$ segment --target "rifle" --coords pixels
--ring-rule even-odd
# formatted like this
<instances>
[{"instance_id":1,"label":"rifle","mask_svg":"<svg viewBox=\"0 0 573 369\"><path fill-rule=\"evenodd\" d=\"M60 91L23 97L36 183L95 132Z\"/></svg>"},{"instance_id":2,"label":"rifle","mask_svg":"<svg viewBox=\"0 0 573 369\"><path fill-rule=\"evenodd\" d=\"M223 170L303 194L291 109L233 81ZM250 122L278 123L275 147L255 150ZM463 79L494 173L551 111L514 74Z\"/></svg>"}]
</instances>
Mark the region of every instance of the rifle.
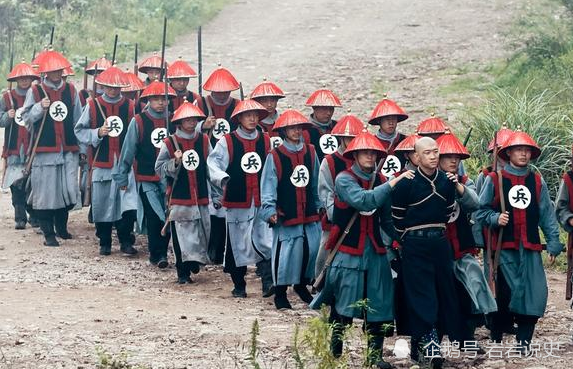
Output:
<instances>
[{"instance_id":1,"label":"rifle","mask_svg":"<svg viewBox=\"0 0 573 369\"><path fill-rule=\"evenodd\" d=\"M573 237L571 233L569 233L567 243L567 270L566 293L566 300L571 300L573 293L573 280L572 282L573 274Z\"/></svg>"},{"instance_id":2,"label":"rifle","mask_svg":"<svg viewBox=\"0 0 573 369\"><path fill-rule=\"evenodd\" d=\"M96 61L95 66L94 73L93 77L92 88L91 98L94 99L97 97L97 88L96 79L98 71L98 66Z\"/></svg>"},{"instance_id":3,"label":"rifle","mask_svg":"<svg viewBox=\"0 0 573 369\"><path fill-rule=\"evenodd\" d=\"M202 98L202 29L200 25L198 28L197 40L198 50L198 93Z\"/></svg>"},{"instance_id":4,"label":"rifle","mask_svg":"<svg viewBox=\"0 0 573 369\"><path fill-rule=\"evenodd\" d=\"M244 99L244 93L243 89L242 82L239 83L240 96L240 100L243 101Z\"/></svg>"},{"instance_id":5,"label":"rifle","mask_svg":"<svg viewBox=\"0 0 573 369\"><path fill-rule=\"evenodd\" d=\"M318 276L315 280L313 286L316 290L320 290L323 288L325 281L326 273L334 259L342 243L353 225L361 212L357 211L356 210L352 217L347 224L343 232L336 243L334 247L330 252L326 260L325 265ZM379 174L385 159L381 159L378 163L372 175L368 189L372 191L376 178Z\"/></svg>"},{"instance_id":6,"label":"rifle","mask_svg":"<svg viewBox=\"0 0 573 369\"><path fill-rule=\"evenodd\" d=\"M164 65L165 74L164 81L164 86L165 90L164 94L165 98L165 103L166 105L164 110L165 120L165 126L167 130L167 134L170 134L169 110L169 96L168 91L169 87L167 75L167 62L165 62Z\"/></svg>"},{"instance_id":7,"label":"rifle","mask_svg":"<svg viewBox=\"0 0 573 369\"><path fill-rule=\"evenodd\" d=\"M33 51L31 62L35 60L34 59L36 58L36 48L34 48Z\"/></svg>"},{"instance_id":8,"label":"rifle","mask_svg":"<svg viewBox=\"0 0 573 369\"><path fill-rule=\"evenodd\" d=\"M91 202L91 192L92 184L93 168L96 160L99 154L100 148L103 146L101 141L94 154L91 162L89 166L86 181L86 186L84 196L83 206L90 206ZM107 118L97 98L93 100L99 111L103 119L103 125L107 124Z\"/></svg>"},{"instance_id":9,"label":"rifle","mask_svg":"<svg viewBox=\"0 0 573 369\"><path fill-rule=\"evenodd\" d=\"M87 68L88 66L88 59L86 55L85 59L84 68L83 85L83 89L86 90L87 90L88 78Z\"/></svg>"},{"instance_id":10,"label":"rifle","mask_svg":"<svg viewBox=\"0 0 573 369\"><path fill-rule=\"evenodd\" d=\"M161 62L162 67L160 76L159 81L163 81L164 76L166 79L166 71L164 67L165 59L166 36L167 28L167 17L164 17L163 33L162 40Z\"/></svg>"},{"instance_id":11,"label":"rifle","mask_svg":"<svg viewBox=\"0 0 573 369\"><path fill-rule=\"evenodd\" d=\"M473 125L468 131L465 138L463 142L463 146L466 147L468 143L471 136L472 131L473 129Z\"/></svg>"},{"instance_id":12,"label":"rifle","mask_svg":"<svg viewBox=\"0 0 573 369\"><path fill-rule=\"evenodd\" d=\"M138 73L138 43L135 44L134 61L134 73L137 77Z\"/></svg>"},{"instance_id":13,"label":"rifle","mask_svg":"<svg viewBox=\"0 0 573 369\"><path fill-rule=\"evenodd\" d=\"M53 46L53 42L54 36L55 26L53 26L51 27L50 40L49 45L52 46Z\"/></svg>"},{"instance_id":14,"label":"rifle","mask_svg":"<svg viewBox=\"0 0 573 369\"><path fill-rule=\"evenodd\" d=\"M12 88L13 86L10 80L7 93L10 101L11 109L16 110L12 94ZM5 143L5 149L8 150L10 144L13 131L14 120L13 118L10 124L8 139ZM1 184L1 186L3 189L5 180L6 172L8 166L7 161L7 156L3 158L3 170ZM14 51L12 47L10 59L10 64L9 66L11 72L13 68L14 58Z\"/></svg>"},{"instance_id":15,"label":"rifle","mask_svg":"<svg viewBox=\"0 0 573 369\"><path fill-rule=\"evenodd\" d=\"M114 44L113 49L112 58L111 62L112 66L115 64L116 56L116 52L118 40L118 34L115 34Z\"/></svg>"}]
</instances>

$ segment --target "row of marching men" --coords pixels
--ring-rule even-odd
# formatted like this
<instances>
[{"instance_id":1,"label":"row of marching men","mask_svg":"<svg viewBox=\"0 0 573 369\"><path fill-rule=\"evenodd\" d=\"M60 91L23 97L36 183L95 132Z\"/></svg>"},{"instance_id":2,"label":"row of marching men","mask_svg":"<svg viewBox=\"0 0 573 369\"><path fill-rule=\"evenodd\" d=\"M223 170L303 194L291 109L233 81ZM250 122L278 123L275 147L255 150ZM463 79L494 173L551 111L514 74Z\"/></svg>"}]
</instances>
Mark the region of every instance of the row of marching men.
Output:
<instances>
[{"instance_id":1,"label":"row of marching men","mask_svg":"<svg viewBox=\"0 0 573 369\"><path fill-rule=\"evenodd\" d=\"M374 361L380 367L389 367L380 354L384 337L392 333L392 322L396 319L399 332L413 336L413 358L423 360L418 351L445 335L467 342L484 314L488 314L493 340L500 341L504 332L514 332L527 348L538 318L544 314L547 288L540 257L541 247L537 224L543 229L551 260L561 251L556 220L544 181L528 165L541 151L526 133L501 129L490 146L500 170L483 171L475 182L460 174L459 163L470 155L439 118L432 117L419 124L416 135L407 137L397 132L397 123L408 118L401 108L385 97L374 110L369 123L379 128L374 136L350 113L336 122L331 119L340 101L330 90L317 90L306 103L314 109L309 118L290 108L279 115L275 107L283 92L269 81L258 85L248 100L238 101L229 95L240 86L229 71L219 67L203 85L211 94L206 98L186 90L193 71L183 60L173 63L167 72L171 85L153 80L161 65L148 69L151 79L136 102L123 96L121 90L134 86L125 72L108 65L95 77L102 94L85 99L85 108L74 86L61 78L69 62L56 51L47 51L39 63L40 83L31 84L39 75L30 65L18 64L7 78L18 86L3 96L1 123L8 128L4 151L8 164L4 183L12 189L17 229L26 224L26 206L38 220L47 246L59 246L57 238L72 238L67 229L68 211L81 201L77 180L80 157L85 155L91 170L87 187L91 196L90 218L96 225L101 255L111 254L111 230L116 227L122 253L136 254L131 234L135 217L141 230L147 232L150 262L164 268L168 265L167 248L171 233L179 283L185 283L207 263L222 263L234 282L233 296L246 297L246 267L255 263L262 282L263 296L273 296L277 309L291 308L286 289L291 285L300 298L314 307L329 303L335 328L331 350L338 356L342 351L341 329L355 317L365 319ZM494 266L496 301L475 256L485 241L501 250ZM324 271L325 282L315 299L306 287ZM569 211L559 216L569 226ZM488 236L482 237L482 226L489 228ZM366 299L368 308L356 303ZM433 358L433 364L440 365L441 358Z\"/></svg>"}]
</instances>

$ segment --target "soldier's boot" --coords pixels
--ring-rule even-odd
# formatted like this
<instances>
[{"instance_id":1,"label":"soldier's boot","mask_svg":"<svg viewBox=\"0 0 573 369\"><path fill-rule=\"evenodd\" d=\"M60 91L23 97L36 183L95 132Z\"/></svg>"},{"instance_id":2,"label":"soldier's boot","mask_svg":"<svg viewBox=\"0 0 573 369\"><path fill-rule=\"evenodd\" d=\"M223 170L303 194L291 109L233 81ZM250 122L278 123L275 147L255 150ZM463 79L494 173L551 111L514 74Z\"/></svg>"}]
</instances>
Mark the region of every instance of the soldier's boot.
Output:
<instances>
[{"instance_id":1,"label":"soldier's boot","mask_svg":"<svg viewBox=\"0 0 573 369\"><path fill-rule=\"evenodd\" d=\"M15 212L15 229L20 230L22 230L26 228L27 219L27 215L25 207L25 205L21 205L19 204L14 206Z\"/></svg>"},{"instance_id":2,"label":"soldier's boot","mask_svg":"<svg viewBox=\"0 0 573 369\"><path fill-rule=\"evenodd\" d=\"M332 327L332 332L330 346L330 350L332 354L335 358L341 357L343 351L344 339L344 335L345 331L352 323L352 318L344 317L339 315L336 311L334 305L332 305L330 314L329 318L329 322Z\"/></svg>"},{"instance_id":3,"label":"soldier's boot","mask_svg":"<svg viewBox=\"0 0 573 369\"><path fill-rule=\"evenodd\" d=\"M293 309L287 297L287 287L289 286L283 285L279 286L275 286L275 290L274 303L277 310L289 309Z\"/></svg>"},{"instance_id":4,"label":"soldier's boot","mask_svg":"<svg viewBox=\"0 0 573 369\"><path fill-rule=\"evenodd\" d=\"M531 341L534 333L535 326L537 321L537 317L529 316L524 316L522 315L517 317L517 329L516 340L519 346L523 353L528 353L530 348Z\"/></svg>"},{"instance_id":5,"label":"soldier's boot","mask_svg":"<svg viewBox=\"0 0 573 369\"><path fill-rule=\"evenodd\" d=\"M383 347L385 332L383 327L384 323L382 322L366 322L366 328L368 340L368 363L375 366L380 369L392 369L394 366L383 359Z\"/></svg>"},{"instance_id":6,"label":"soldier's boot","mask_svg":"<svg viewBox=\"0 0 573 369\"><path fill-rule=\"evenodd\" d=\"M40 229L42 230L45 239L44 244L46 246L56 247L60 245L55 236L53 218L49 217L51 218L45 219L40 219Z\"/></svg>"},{"instance_id":7,"label":"soldier's boot","mask_svg":"<svg viewBox=\"0 0 573 369\"><path fill-rule=\"evenodd\" d=\"M298 284L293 287L294 290L300 298L303 301L308 304L312 303L313 298L312 294L309 292L306 286L306 283L302 283Z\"/></svg>"},{"instance_id":8,"label":"soldier's boot","mask_svg":"<svg viewBox=\"0 0 573 369\"><path fill-rule=\"evenodd\" d=\"M257 270L258 274L261 278L262 288L262 296L265 298L272 296L274 293L274 286L273 282L271 264L271 259L267 260L263 260L257 263Z\"/></svg>"},{"instance_id":9,"label":"soldier's boot","mask_svg":"<svg viewBox=\"0 0 573 369\"><path fill-rule=\"evenodd\" d=\"M74 237L67 231L68 219L69 213L67 209L59 209L54 212L54 218L56 230L56 235L63 239L71 239Z\"/></svg>"}]
</instances>

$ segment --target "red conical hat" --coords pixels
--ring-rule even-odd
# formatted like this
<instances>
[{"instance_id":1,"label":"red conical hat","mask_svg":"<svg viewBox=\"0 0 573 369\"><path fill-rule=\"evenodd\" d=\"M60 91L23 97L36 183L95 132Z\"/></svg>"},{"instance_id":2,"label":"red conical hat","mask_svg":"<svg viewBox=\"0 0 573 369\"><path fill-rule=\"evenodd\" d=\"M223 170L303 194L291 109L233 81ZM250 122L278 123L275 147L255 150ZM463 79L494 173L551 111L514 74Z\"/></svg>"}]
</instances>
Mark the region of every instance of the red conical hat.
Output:
<instances>
[{"instance_id":1,"label":"red conical hat","mask_svg":"<svg viewBox=\"0 0 573 369\"><path fill-rule=\"evenodd\" d=\"M168 69L167 75L169 79L184 78L188 78L197 77L197 74L193 68L179 57L179 59L170 65Z\"/></svg>"},{"instance_id":2,"label":"red conical hat","mask_svg":"<svg viewBox=\"0 0 573 369\"><path fill-rule=\"evenodd\" d=\"M141 62L138 69L141 73L147 73L149 69L162 69L161 61L161 57L157 55L157 52L153 52L155 53ZM169 68L169 63L168 66Z\"/></svg>"},{"instance_id":3,"label":"red conical hat","mask_svg":"<svg viewBox=\"0 0 573 369\"><path fill-rule=\"evenodd\" d=\"M74 69L73 71L72 67L67 67L69 68L65 68L63 74L62 72L62 77L66 77L73 76L75 75Z\"/></svg>"},{"instance_id":4,"label":"red conical hat","mask_svg":"<svg viewBox=\"0 0 573 369\"><path fill-rule=\"evenodd\" d=\"M202 119L206 118L202 110L192 103L185 100L183 103L175 112L172 119L172 122L175 123L183 119L190 118L195 118Z\"/></svg>"},{"instance_id":5,"label":"red conical hat","mask_svg":"<svg viewBox=\"0 0 573 369\"><path fill-rule=\"evenodd\" d=\"M105 56L104 57L97 59L90 64L85 70L86 73L90 75L94 75L97 65L97 69L98 73L100 73L106 70L112 66L112 65L111 61L106 59Z\"/></svg>"},{"instance_id":6,"label":"red conical hat","mask_svg":"<svg viewBox=\"0 0 573 369\"><path fill-rule=\"evenodd\" d=\"M397 116L398 122L406 120L408 116L403 109L398 106L395 102L389 99L385 96L377 105L374 109L371 115L370 119L368 123L372 125L379 125L380 123L379 119L388 116Z\"/></svg>"},{"instance_id":7,"label":"red conical hat","mask_svg":"<svg viewBox=\"0 0 573 369\"><path fill-rule=\"evenodd\" d=\"M431 118L425 120L421 122L416 129L419 135L423 136L433 134L443 134L447 127L444 121L436 117L432 114Z\"/></svg>"},{"instance_id":8,"label":"red conical hat","mask_svg":"<svg viewBox=\"0 0 573 369\"><path fill-rule=\"evenodd\" d=\"M312 126L307 117L306 117L296 110L289 108L282 113L276 121L272 129L273 131L277 131L283 128L302 125L302 129Z\"/></svg>"},{"instance_id":9,"label":"red conical hat","mask_svg":"<svg viewBox=\"0 0 573 369\"><path fill-rule=\"evenodd\" d=\"M60 70L64 70L66 68L71 67L71 63L60 53L52 50L48 50L43 53L42 57L38 60L39 64L38 71L40 73L46 73Z\"/></svg>"},{"instance_id":10,"label":"red conical hat","mask_svg":"<svg viewBox=\"0 0 573 369\"><path fill-rule=\"evenodd\" d=\"M265 78L264 82L256 86L250 95L251 99L255 99L265 97L274 97L280 99L285 97L284 92L275 84L271 82L267 82Z\"/></svg>"},{"instance_id":11,"label":"red conical hat","mask_svg":"<svg viewBox=\"0 0 573 369\"><path fill-rule=\"evenodd\" d=\"M122 72L118 67L113 66L108 68L96 77L95 82L103 86L112 87L117 87L124 88L130 86L130 82L123 71Z\"/></svg>"},{"instance_id":12,"label":"red conical hat","mask_svg":"<svg viewBox=\"0 0 573 369\"><path fill-rule=\"evenodd\" d=\"M239 114L250 111L254 111L258 112L259 120L265 119L268 115L268 111L261 104L256 101L252 99L245 99L247 100L240 101L234 109L231 116L231 121L235 123L239 123L238 118Z\"/></svg>"},{"instance_id":13,"label":"red conical hat","mask_svg":"<svg viewBox=\"0 0 573 369\"><path fill-rule=\"evenodd\" d=\"M501 158L507 161L510 159L507 154L507 150L512 147L521 146L527 146L531 148L531 158L532 160L540 156L541 150L535 141L526 133L519 130L519 127L505 142L500 150L498 154Z\"/></svg>"},{"instance_id":14,"label":"red conical hat","mask_svg":"<svg viewBox=\"0 0 573 369\"><path fill-rule=\"evenodd\" d=\"M126 87L122 88L122 92L126 92L141 91L145 89L145 85L143 81L137 76L133 73L131 73L127 68L125 73L124 71L124 75L129 85Z\"/></svg>"},{"instance_id":15,"label":"red conical hat","mask_svg":"<svg viewBox=\"0 0 573 369\"><path fill-rule=\"evenodd\" d=\"M504 147L503 146L505 142L514 132L513 130L507 128L507 126L505 122L504 122L501 129L497 132L497 144L498 148ZM492 153L494 149L494 145L495 137L492 139L488 145L487 151L488 153Z\"/></svg>"},{"instance_id":16,"label":"red conical hat","mask_svg":"<svg viewBox=\"0 0 573 369\"><path fill-rule=\"evenodd\" d=\"M230 71L220 66L215 70L211 74L205 82L203 88L208 91L215 92L228 92L236 90L240 88L240 84L235 78Z\"/></svg>"},{"instance_id":17,"label":"red conical hat","mask_svg":"<svg viewBox=\"0 0 573 369\"><path fill-rule=\"evenodd\" d=\"M360 134L364 129L365 125L360 119L350 113L340 118L337 123L333 128L330 134L334 136L343 137L354 137Z\"/></svg>"},{"instance_id":18,"label":"red conical hat","mask_svg":"<svg viewBox=\"0 0 573 369\"><path fill-rule=\"evenodd\" d=\"M364 129L363 131L352 140L344 152L343 156L352 160L353 156L353 152L361 150L374 150L379 152L379 157L383 156L384 157L388 155L386 150L378 138Z\"/></svg>"},{"instance_id":19,"label":"red conical hat","mask_svg":"<svg viewBox=\"0 0 573 369\"><path fill-rule=\"evenodd\" d=\"M405 153L408 152L414 152L415 142L423 136L418 135L417 132L413 134L408 136L398 144L394 150L394 152L401 152Z\"/></svg>"},{"instance_id":20,"label":"red conical hat","mask_svg":"<svg viewBox=\"0 0 573 369\"><path fill-rule=\"evenodd\" d=\"M319 89L310 96L306 102L306 106L316 107L320 106L325 107L341 107L342 105L338 97L334 93L329 90L325 89Z\"/></svg>"},{"instance_id":21,"label":"red conical hat","mask_svg":"<svg viewBox=\"0 0 573 369\"><path fill-rule=\"evenodd\" d=\"M146 87L140 97L143 98L148 98L154 96L165 96L165 83L163 82L157 81L153 81ZM168 95L172 97L175 97L176 95L175 91L169 86L168 87Z\"/></svg>"},{"instance_id":22,"label":"red conical hat","mask_svg":"<svg viewBox=\"0 0 573 369\"><path fill-rule=\"evenodd\" d=\"M445 133L435 140L438 145L440 155L459 155L462 160L470 157L470 154L457 137L447 129L446 129Z\"/></svg>"},{"instance_id":23,"label":"red conical hat","mask_svg":"<svg viewBox=\"0 0 573 369\"><path fill-rule=\"evenodd\" d=\"M26 77L34 79L38 79L40 78L38 74L31 65L23 62L16 65L9 74L6 81L13 82L19 78Z\"/></svg>"}]
</instances>

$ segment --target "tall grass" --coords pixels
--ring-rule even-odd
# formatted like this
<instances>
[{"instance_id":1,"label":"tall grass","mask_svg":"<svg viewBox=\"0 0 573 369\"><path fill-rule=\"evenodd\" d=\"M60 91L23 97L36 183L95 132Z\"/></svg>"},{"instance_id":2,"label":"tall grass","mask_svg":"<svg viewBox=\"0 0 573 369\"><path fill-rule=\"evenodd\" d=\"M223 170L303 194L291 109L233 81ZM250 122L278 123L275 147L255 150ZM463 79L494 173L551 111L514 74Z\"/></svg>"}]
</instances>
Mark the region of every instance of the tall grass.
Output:
<instances>
[{"instance_id":1,"label":"tall grass","mask_svg":"<svg viewBox=\"0 0 573 369\"><path fill-rule=\"evenodd\" d=\"M542 152L540 157L530 164L541 173L545 180L552 195L556 194L563 171L568 167L571 157L571 145L573 141L573 123L568 113L568 109L556 103L556 97L557 93L546 90L539 92L531 91L528 87L524 90L510 90L494 87L479 106L468 110L466 119L473 127L472 138L469 144L469 148L473 156L468 163L467 167L471 174L475 175L482 165L491 162L490 158L486 151L488 143L493 137L495 131L501 127L502 122L507 122L508 127L515 130L519 127L533 138L541 148Z\"/></svg>"}]
</instances>

